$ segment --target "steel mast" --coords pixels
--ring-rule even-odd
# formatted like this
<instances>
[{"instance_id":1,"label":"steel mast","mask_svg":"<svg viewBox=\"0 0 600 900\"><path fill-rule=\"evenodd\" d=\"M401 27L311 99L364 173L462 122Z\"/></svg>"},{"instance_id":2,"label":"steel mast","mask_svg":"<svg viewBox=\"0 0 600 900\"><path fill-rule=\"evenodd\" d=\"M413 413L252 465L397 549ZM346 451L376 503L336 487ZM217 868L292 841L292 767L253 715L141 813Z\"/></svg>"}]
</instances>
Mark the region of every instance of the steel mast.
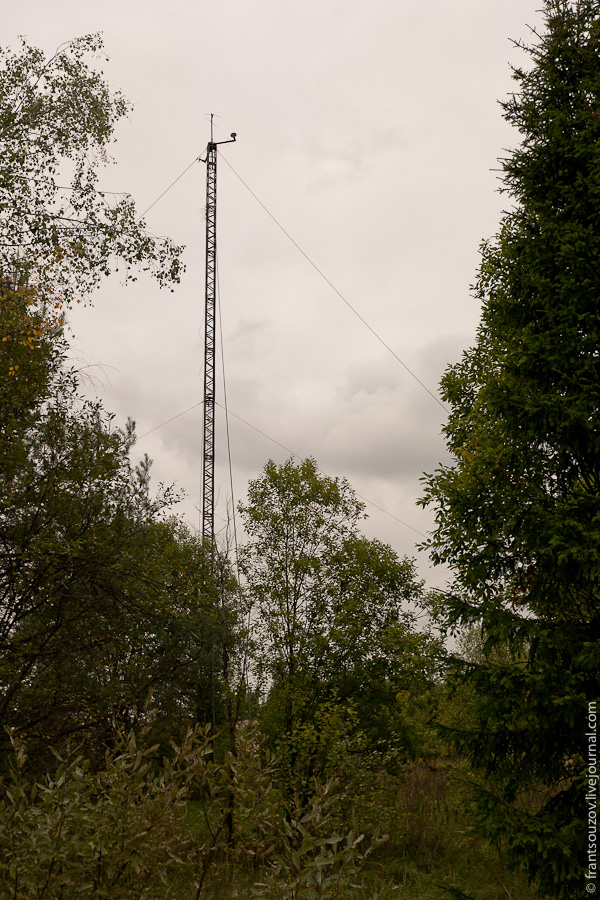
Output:
<instances>
[{"instance_id":1,"label":"steel mast","mask_svg":"<svg viewBox=\"0 0 600 900\"><path fill-rule=\"evenodd\" d=\"M213 141L213 114L211 114L211 135L206 151L206 158L199 161L205 162L207 167L206 188L206 244L204 361L204 398L202 472L201 528L202 538L214 542L214 455L215 383L215 351L216 255L217 242L216 223L217 201L217 145L236 141L236 134L232 133L229 140L217 142Z\"/></svg>"}]
</instances>

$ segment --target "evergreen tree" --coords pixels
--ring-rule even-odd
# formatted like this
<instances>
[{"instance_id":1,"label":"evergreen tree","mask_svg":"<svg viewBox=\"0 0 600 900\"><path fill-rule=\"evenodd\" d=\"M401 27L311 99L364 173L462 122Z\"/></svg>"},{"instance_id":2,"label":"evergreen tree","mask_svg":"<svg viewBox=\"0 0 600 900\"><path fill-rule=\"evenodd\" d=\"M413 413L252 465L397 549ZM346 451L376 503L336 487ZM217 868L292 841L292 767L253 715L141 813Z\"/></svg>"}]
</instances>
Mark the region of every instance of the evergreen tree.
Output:
<instances>
[{"instance_id":1,"label":"evergreen tree","mask_svg":"<svg viewBox=\"0 0 600 900\"><path fill-rule=\"evenodd\" d=\"M425 502L437 506L437 528L430 543L435 563L450 563L457 577L445 601L449 626L478 624L486 641L484 658L467 663L454 660L454 676L473 688L474 714L470 725L455 726L452 738L486 777L478 799L484 832L504 839L513 863L523 865L544 895L569 898L585 886L588 812L585 797L588 704L600 695L600 5L599 0L545 0L543 30L530 46L520 45L529 57L529 66L513 70L519 89L503 106L506 119L520 131L521 145L503 161L503 189L513 202L495 239L485 244L475 291L484 308L476 344L442 379L443 395L452 408L445 434L456 461L428 476Z\"/></svg>"}]
</instances>

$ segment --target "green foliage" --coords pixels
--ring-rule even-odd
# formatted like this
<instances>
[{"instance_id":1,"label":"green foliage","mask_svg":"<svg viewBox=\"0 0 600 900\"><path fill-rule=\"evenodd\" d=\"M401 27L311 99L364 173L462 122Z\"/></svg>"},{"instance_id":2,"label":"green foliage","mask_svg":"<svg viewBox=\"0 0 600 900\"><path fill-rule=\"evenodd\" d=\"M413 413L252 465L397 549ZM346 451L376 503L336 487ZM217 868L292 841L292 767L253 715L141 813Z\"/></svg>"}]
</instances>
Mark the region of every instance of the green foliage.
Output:
<instances>
[{"instance_id":1,"label":"green foliage","mask_svg":"<svg viewBox=\"0 0 600 900\"><path fill-rule=\"evenodd\" d=\"M304 711L304 717L297 720L289 731L285 727L285 714L287 705L275 686L261 711L260 722L268 744L274 746L278 764L275 778L291 801L292 805L308 801L314 786L315 778L326 780L334 778L342 786L345 796L365 769L364 758L372 748L368 748L364 734L360 731L355 705L347 702L343 703L335 694L315 707L311 716L307 714L306 708L296 696L292 698L296 710Z\"/></svg>"},{"instance_id":2,"label":"green foliage","mask_svg":"<svg viewBox=\"0 0 600 900\"><path fill-rule=\"evenodd\" d=\"M134 438L133 424L117 429L98 403L81 399L75 373L61 370L65 349L58 339L50 345L48 320L22 306L20 320L15 324L15 299L1 307L8 316L6 332L10 339L0 343L0 385L12 381L14 390L7 386L1 415L4 427L0 440L0 574L2 615L0 623L0 722L37 736L41 743L57 743L65 733L95 728L100 736L114 717L143 704L150 690L170 679L172 700L193 667L197 686L200 647L205 658L212 623L209 596L201 600L197 589L208 569L203 548L177 522L162 520L174 498L168 489L152 500L149 493L149 460L133 467L128 457ZM36 327L42 336L24 350L22 375L7 375L21 321L30 336ZM184 701L180 695L172 712ZM193 719L188 700L186 714Z\"/></svg>"},{"instance_id":3,"label":"green foliage","mask_svg":"<svg viewBox=\"0 0 600 900\"><path fill-rule=\"evenodd\" d=\"M189 735L170 761L166 759L156 774L152 757L156 748L140 746L134 734L118 736L114 749L106 754L105 765L98 773L80 755L60 760L57 770L40 784L31 784L23 777L25 754L22 746L16 742L16 764L9 782L3 785L0 806L0 899L25 900L35 896L67 900L90 895L120 900L146 898L157 900L178 896L200 877L212 849L208 844L198 842L193 830L185 826L186 803L193 785L210 777L210 742L206 733L198 732Z\"/></svg>"},{"instance_id":4,"label":"green foliage","mask_svg":"<svg viewBox=\"0 0 600 900\"><path fill-rule=\"evenodd\" d=\"M386 839L375 836L367 850L361 854L361 846L365 835L349 832L344 838L335 831L331 832L335 820L328 810L332 803L331 794L335 786L331 782L321 788L317 787L308 810L289 820L283 818L280 829L283 839L283 850L275 861L271 863L261 881L254 886L251 896L265 900L331 900L356 897L362 892L362 886L359 882L359 874L367 856Z\"/></svg>"},{"instance_id":5,"label":"green foliage","mask_svg":"<svg viewBox=\"0 0 600 900\"><path fill-rule=\"evenodd\" d=\"M0 48L0 277L5 288L28 283L48 308L59 309L89 293L119 260L126 268L128 278L132 278L131 269L149 268L163 285L178 281L181 270L180 249L169 241L149 236L136 218L134 203L128 195L104 193L98 189L97 167L108 163L107 149L112 141L115 125L130 108L119 92L111 92L101 73L89 68L88 58L101 54L103 44L99 35L88 35L62 45L51 59L22 40L18 51Z\"/></svg>"},{"instance_id":6,"label":"green foliage","mask_svg":"<svg viewBox=\"0 0 600 900\"><path fill-rule=\"evenodd\" d=\"M250 483L248 504L240 507L250 541L242 550L241 566L254 612L257 673L268 694L261 713L263 733L285 763L288 789L309 797L313 776L326 777L330 763L340 751L346 756L355 737L359 747L392 748L403 758L416 752L417 733L413 725L420 714L408 715L404 701L414 691L415 707L423 706L434 675L432 636L415 633L415 608L423 599L423 585L417 580L411 560L400 560L390 547L360 535L357 527L364 510L347 481L321 475L313 458L295 464L292 459L280 466L268 462L261 477Z\"/></svg>"},{"instance_id":7,"label":"green foliage","mask_svg":"<svg viewBox=\"0 0 600 900\"><path fill-rule=\"evenodd\" d=\"M269 460L262 476L249 484L247 505L239 504L250 542L241 552L241 566L247 580L249 593L258 612L261 641L257 649L260 669L266 676L283 681L294 679L300 667L304 672L317 666L315 646L323 634L322 620L327 610L327 576L322 559L340 547L345 538L354 533L363 508L346 481L320 475L314 460L308 459L296 466L291 459L280 467Z\"/></svg>"},{"instance_id":8,"label":"green foliage","mask_svg":"<svg viewBox=\"0 0 600 900\"><path fill-rule=\"evenodd\" d=\"M217 590L206 549L184 525L167 516L177 495L161 486L156 497L150 496L148 458L135 467L129 459L135 436L133 423L118 429L99 403L85 400L80 394L77 373L66 368L67 347L60 327L24 294L11 292L0 298L4 339L0 343L1 426L0 442L0 724L20 729L37 742L36 763L43 769L50 761L43 747L58 746L67 734L75 732L100 747L110 733L112 718L126 723L153 691L162 718L169 718L171 734L183 736L190 722L221 721L225 718L222 655L234 644L235 615L229 611L232 584L227 565L223 562L224 591Z\"/></svg>"},{"instance_id":9,"label":"green foliage","mask_svg":"<svg viewBox=\"0 0 600 900\"><path fill-rule=\"evenodd\" d=\"M583 786L587 703L599 696L600 547L599 393L600 377L598 297L600 290L600 6L596 0L545 0L546 30L528 52L532 66L514 71L519 89L504 106L506 119L520 131L521 145L504 162L504 188L516 205L505 217L498 237L485 245L475 292L484 305L477 343L443 378L443 394L452 408L446 430L447 442L457 461L429 476L425 501L436 505L437 530L430 544L434 561L451 564L457 578L446 603L448 627L478 624L485 636L483 658L453 661L454 680L470 687L471 715L453 726L453 739L487 778L478 793L482 829L494 839L505 835L510 859L525 866L543 894L570 899L583 883L587 819Z\"/></svg>"},{"instance_id":10,"label":"green foliage","mask_svg":"<svg viewBox=\"0 0 600 900\"><path fill-rule=\"evenodd\" d=\"M335 830L329 807L335 802L335 783L317 787L311 807L288 820L272 782L273 764L261 762L258 744L250 731L242 729L238 735L239 754L221 767L214 762L208 729L189 731L180 747L173 747L170 758L156 759L157 746L148 746L149 724L137 736L119 732L99 771L80 755L71 754L59 759L56 770L39 784L27 780L25 747L15 738L11 775L0 787L0 900L29 900L30 896L64 900L93 894L113 900L200 897L213 892L225 870L233 880L253 862L263 871L249 892L258 898L331 898L356 896L360 871L368 855L382 840L375 837L366 853L360 851L363 835L348 834L342 838ZM234 832L229 832L230 797L236 812Z\"/></svg>"}]
</instances>

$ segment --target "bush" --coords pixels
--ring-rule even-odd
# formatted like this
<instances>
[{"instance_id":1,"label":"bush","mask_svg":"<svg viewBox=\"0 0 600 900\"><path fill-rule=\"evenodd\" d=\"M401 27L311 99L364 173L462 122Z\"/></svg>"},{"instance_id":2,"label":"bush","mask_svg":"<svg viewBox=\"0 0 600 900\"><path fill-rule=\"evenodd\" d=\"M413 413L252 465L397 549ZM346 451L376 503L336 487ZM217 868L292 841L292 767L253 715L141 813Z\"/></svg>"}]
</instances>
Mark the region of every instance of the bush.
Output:
<instances>
[{"instance_id":1,"label":"bush","mask_svg":"<svg viewBox=\"0 0 600 900\"><path fill-rule=\"evenodd\" d=\"M206 731L190 732L180 748L155 771L153 760L156 747L141 748L134 734L118 734L115 748L106 753L104 770L92 772L89 761L77 756L58 760L58 769L41 783L29 784L22 774L26 756L23 745L14 739L15 763L9 780L3 784L0 805L0 900L30 900L34 898L76 900L88 894L112 900L137 900L181 897L182 884L198 884L210 847L196 843L194 831L185 824L187 800L193 784L209 775L210 740Z\"/></svg>"},{"instance_id":2,"label":"bush","mask_svg":"<svg viewBox=\"0 0 600 900\"><path fill-rule=\"evenodd\" d=\"M0 783L0 900L76 900L88 896L118 900L198 900L211 888L231 888L238 880L258 899L355 897L356 879L365 858L381 840L376 838L366 853L361 853L363 834L337 834L334 815L338 802L336 782L315 786L309 808L297 808L293 815L274 785L275 764L268 758L262 761L257 737L249 728L238 729L236 757L229 753L223 765L217 765L212 758L213 742L208 728L190 731L180 747L173 745L171 758L157 759L157 745L143 746L151 727L147 725L140 734L117 732L114 747L106 752L104 767L96 771L88 760L75 753L57 757L57 769L40 783L29 782L25 774L26 753L23 743L11 734L14 756L10 777Z\"/></svg>"}]
</instances>

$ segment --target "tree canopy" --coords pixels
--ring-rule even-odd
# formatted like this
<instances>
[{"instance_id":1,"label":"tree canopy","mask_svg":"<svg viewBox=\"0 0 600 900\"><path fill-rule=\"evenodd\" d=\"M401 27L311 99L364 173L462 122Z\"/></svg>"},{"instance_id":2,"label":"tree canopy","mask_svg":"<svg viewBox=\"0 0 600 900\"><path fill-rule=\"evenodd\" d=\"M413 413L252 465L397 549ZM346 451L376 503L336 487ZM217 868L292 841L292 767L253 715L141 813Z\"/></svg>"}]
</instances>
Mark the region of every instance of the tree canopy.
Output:
<instances>
[{"instance_id":1,"label":"tree canopy","mask_svg":"<svg viewBox=\"0 0 600 900\"><path fill-rule=\"evenodd\" d=\"M303 753L302 741L313 740L314 722L322 732L327 720L334 729L360 734L370 747L392 749L405 759L416 751L413 724L399 700L413 692L415 711L434 678L433 640L429 634L416 632L415 608L423 601L424 590L409 559L400 559L390 546L362 536L357 528L365 507L346 480L321 474L313 458L296 462L292 459L279 466L269 460L261 476L250 483L248 503L239 505L250 541L241 551L241 563L252 612L257 677L266 697L262 724L281 753L288 752L292 775L299 775L298 768L307 764L309 777L314 774L315 754Z\"/></svg>"},{"instance_id":2,"label":"tree canopy","mask_svg":"<svg viewBox=\"0 0 600 900\"><path fill-rule=\"evenodd\" d=\"M455 728L454 740L487 775L479 806L487 833L505 838L514 862L524 865L546 894L568 898L582 884L587 816L584 791L587 704L600 694L600 453L600 317L600 4L595 0L545 0L545 30L525 50L529 64L513 71L518 89L503 106L505 117L519 132L521 143L503 162L503 190L513 202L496 238L485 243L475 291L483 309L476 345L443 377L442 390L451 410L445 436L456 461L428 477L425 502L435 504L437 527L430 544L434 561L451 564L456 578L446 605L449 626L478 624L484 633L487 656L482 662L455 663L455 673L474 689L476 713L470 727Z\"/></svg>"},{"instance_id":3,"label":"tree canopy","mask_svg":"<svg viewBox=\"0 0 600 900\"><path fill-rule=\"evenodd\" d=\"M181 270L180 249L167 239L158 239L148 234L136 216L134 203L130 195L105 192L98 187L98 167L109 162L108 150L114 138L115 125L130 108L121 94L110 89L102 74L89 66L88 59L102 53L102 41L100 35L88 35L62 45L50 59L22 39L20 49L0 48L0 280L4 291L28 285L35 288L37 300L59 309L89 294L117 264L125 267L125 278L135 278L138 269L149 269L164 286L178 281Z\"/></svg>"}]
</instances>

